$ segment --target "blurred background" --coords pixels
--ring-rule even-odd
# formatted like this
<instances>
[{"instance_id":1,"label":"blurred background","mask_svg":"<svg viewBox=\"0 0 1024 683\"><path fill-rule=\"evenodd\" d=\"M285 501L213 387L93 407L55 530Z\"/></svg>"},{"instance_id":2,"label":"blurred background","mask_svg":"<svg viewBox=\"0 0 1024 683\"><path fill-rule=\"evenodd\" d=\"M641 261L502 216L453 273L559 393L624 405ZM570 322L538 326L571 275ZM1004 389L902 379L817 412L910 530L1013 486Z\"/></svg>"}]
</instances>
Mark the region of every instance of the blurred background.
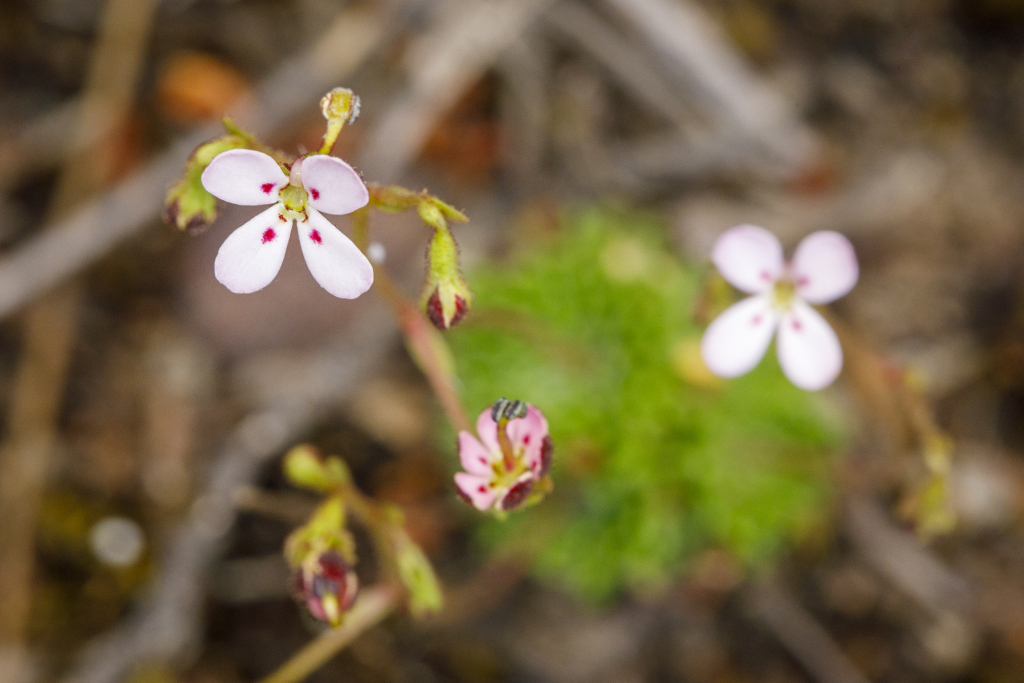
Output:
<instances>
[{"instance_id":1,"label":"blurred background","mask_svg":"<svg viewBox=\"0 0 1024 683\"><path fill-rule=\"evenodd\" d=\"M293 601L280 545L313 508L280 474L280 455L302 440L345 458L365 492L405 507L409 532L430 554L446 587L446 610L422 624L399 614L364 635L309 681L813 683L1024 680L1024 174L1024 2L1002 0L1 0L0 22L0 681L15 683L243 683L265 677L316 632ZM318 289L292 245L279 277L261 293L233 296L213 278L213 256L227 234L256 211L227 205L211 230L192 237L160 221L165 191L223 113L292 154L317 148L323 131L319 97L339 84L362 96L362 114L334 149L371 180L429 190L471 216L454 229L476 306L449 336L471 415L502 395L532 401L547 413L556 445L555 494L505 523L481 519L453 495L454 437L376 296L340 301ZM715 236L739 222L766 226L790 249L812 230L841 230L857 247L862 280L832 311L846 346L846 370L835 387L811 396L789 386L771 356L750 376L726 383L707 375L697 352L702 328L731 295L707 266ZM923 544L904 513L926 474L916 433L928 412L955 443L948 501L958 520L954 531ZM429 233L413 216L373 216L372 237L386 247L386 268L416 297Z\"/></svg>"}]
</instances>

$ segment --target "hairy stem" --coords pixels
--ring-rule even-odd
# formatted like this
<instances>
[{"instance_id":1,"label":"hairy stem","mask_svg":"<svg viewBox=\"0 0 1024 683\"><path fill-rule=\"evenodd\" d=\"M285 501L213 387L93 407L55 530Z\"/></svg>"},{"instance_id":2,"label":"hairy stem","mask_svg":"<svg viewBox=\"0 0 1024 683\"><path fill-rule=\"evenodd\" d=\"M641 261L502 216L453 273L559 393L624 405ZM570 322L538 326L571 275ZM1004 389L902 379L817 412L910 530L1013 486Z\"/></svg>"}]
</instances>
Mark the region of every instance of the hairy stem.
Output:
<instances>
[{"instance_id":1,"label":"hairy stem","mask_svg":"<svg viewBox=\"0 0 1024 683\"><path fill-rule=\"evenodd\" d=\"M470 422L456 390L454 373L446 344L440 334L413 303L407 299L381 267L375 266L374 287L391 307L399 323L411 354L424 374L451 424L459 431L471 431Z\"/></svg>"}]
</instances>

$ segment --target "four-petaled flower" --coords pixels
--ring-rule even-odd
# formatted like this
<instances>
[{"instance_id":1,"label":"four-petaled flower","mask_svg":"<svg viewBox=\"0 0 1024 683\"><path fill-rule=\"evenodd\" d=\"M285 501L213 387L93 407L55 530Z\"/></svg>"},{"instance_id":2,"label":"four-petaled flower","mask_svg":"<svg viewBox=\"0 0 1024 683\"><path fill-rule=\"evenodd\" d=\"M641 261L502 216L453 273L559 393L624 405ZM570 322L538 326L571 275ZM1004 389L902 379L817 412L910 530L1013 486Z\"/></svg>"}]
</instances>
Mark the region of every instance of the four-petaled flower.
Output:
<instances>
[{"instance_id":1,"label":"four-petaled flower","mask_svg":"<svg viewBox=\"0 0 1024 683\"><path fill-rule=\"evenodd\" d=\"M458 449L461 463L465 471L455 474L455 483L460 497L479 510L510 511L522 505L532 493L542 495L550 489L550 479L546 479L553 458L553 443L549 435L547 421L541 412L534 406L517 401L509 402L504 399L480 414L477 423L479 439L466 431L459 432Z\"/></svg>"},{"instance_id":2,"label":"four-petaled flower","mask_svg":"<svg viewBox=\"0 0 1024 683\"><path fill-rule=\"evenodd\" d=\"M299 242L307 265L315 280L328 292L340 298L356 298L367 290L373 282L373 267L352 241L328 221L322 214L347 214L365 206L369 200L368 190L356 171L346 163L332 156L317 154L295 160L287 177L277 162L268 155L254 150L238 149L224 152L213 159L201 176L202 184L212 195L229 203L251 206L273 204L273 206L235 230L223 243L217 255L214 268L216 278L234 293L249 293L262 289L275 278L283 262L293 223L298 223Z\"/></svg>"},{"instance_id":3,"label":"four-petaled flower","mask_svg":"<svg viewBox=\"0 0 1024 683\"><path fill-rule=\"evenodd\" d=\"M712 261L724 278L739 290L753 295L733 305L712 322L703 336L701 348L705 363L712 372L723 377L736 377L751 370L761 361L777 329L777 354L782 371L798 387L812 392L832 384L842 368L842 350L837 336L825 319L808 304L828 304L849 292L858 280L858 264L852 245L843 235L830 231L814 232L798 245L791 263L784 262L781 244L771 232L757 226L741 225L728 230L719 237L712 250Z\"/></svg>"}]
</instances>

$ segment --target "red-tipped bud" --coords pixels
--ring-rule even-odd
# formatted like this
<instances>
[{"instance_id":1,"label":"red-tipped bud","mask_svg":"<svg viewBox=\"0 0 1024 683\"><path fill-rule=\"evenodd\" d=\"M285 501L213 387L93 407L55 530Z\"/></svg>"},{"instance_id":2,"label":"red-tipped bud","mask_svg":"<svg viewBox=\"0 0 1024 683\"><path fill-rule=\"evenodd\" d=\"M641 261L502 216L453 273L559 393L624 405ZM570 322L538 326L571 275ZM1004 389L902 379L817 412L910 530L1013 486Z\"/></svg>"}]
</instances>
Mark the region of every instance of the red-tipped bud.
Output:
<instances>
[{"instance_id":1,"label":"red-tipped bud","mask_svg":"<svg viewBox=\"0 0 1024 683\"><path fill-rule=\"evenodd\" d=\"M295 570L296 598L306 606L312 616L333 626L340 624L345 613L353 603L358 590L358 580L354 571L341 555L332 551L326 551L318 556L310 558Z\"/></svg>"},{"instance_id":2,"label":"red-tipped bud","mask_svg":"<svg viewBox=\"0 0 1024 683\"><path fill-rule=\"evenodd\" d=\"M447 225L445 214L434 200L425 200L419 204L419 213L422 220L435 229L428 251L428 269L426 281L421 298L421 307L435 326L441 330L446 330L461 320L469 309L472 298L471 293L459 270L457 245Z\"/></svg>"}]
</instances>

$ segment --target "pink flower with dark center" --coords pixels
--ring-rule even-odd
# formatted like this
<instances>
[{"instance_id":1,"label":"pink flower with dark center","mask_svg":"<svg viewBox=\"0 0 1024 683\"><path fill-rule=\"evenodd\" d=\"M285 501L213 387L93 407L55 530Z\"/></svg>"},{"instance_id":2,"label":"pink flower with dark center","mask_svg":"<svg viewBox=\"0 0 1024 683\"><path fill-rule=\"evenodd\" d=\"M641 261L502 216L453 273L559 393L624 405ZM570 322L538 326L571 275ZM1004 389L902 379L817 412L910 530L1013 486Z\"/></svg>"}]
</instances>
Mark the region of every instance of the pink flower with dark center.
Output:
<instances>
[{"instance_id":1,"label":"pink flower with dark center","mask_svg":"<svg viewBox=\"0 0 1024 683\"><path fill-rule=\"evenodd\" d=\"M780 365L784 373L797 387L811 391L820 390L833 382L842 368L842 350L837 336L825 319L810 304L830 303L848 293L858 281L859 266L852 246L844 235L829 231L816 232L806 237L798 246L791 262L784 262L781 244L771 232L757 226L741 225L725 231L712 248L712 261L724 278L737 289L753 295L731 306L712 322L703 336L701 350L706 366L721 377L734 377L747 373L759 363L774 336Z\"/></svg>"},{"instance_id":2,"label":"pink flower with dark center","mask_svg":"<svg viewBox=\"0 0 1024 683\"><path fill-rule=\"evenodd\" d=\"M458 447L460 461L465 471L455 474L455 483L460 497L479 510L510 511L520 506L533 494L543 495L550 487L550 481L547 477L553 459L553 443L549 435L547 421L541 412L532 405L517 401L510 402L503 399L493 407L481 412L477 422L478 438L466 431L459 432Z\"/></svg>"},{"instance_id":3,"label":"pink flower with dark center","mask_svg":"<svg viewBox=\"0 0 1024 683\"><path fill-rule=\"evenodd\" d=\"M368 190L356 171L346 163L332 156L317 154L295 160L287 176L279 164L267 154L247 149L237 149L220 153L204 170L201 179L206 191L227 202L246 206L273 205L234 231L223 243L215 260L214 269L216 278L234 293L250 293L264 288L275 278L282 264L293 224L298 225L299 241L306 263L315 280L328 292L340 298L357 298L373 284L373 267L353 242L327 220L322 214L348 214L364 206L369 202Z\"/></svg>"}]
</instances>

